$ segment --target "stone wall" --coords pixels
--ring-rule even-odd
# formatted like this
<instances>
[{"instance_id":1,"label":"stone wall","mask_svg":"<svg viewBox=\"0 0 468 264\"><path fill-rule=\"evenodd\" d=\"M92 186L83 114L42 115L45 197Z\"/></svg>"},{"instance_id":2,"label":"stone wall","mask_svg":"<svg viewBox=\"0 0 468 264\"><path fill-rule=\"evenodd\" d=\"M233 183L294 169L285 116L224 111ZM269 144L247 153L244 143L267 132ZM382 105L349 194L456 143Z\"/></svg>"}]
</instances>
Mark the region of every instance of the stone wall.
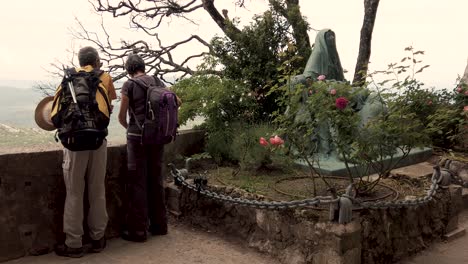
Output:
<instances>
[{"instance_id":1,"label":"stone wall","mask_svg":"<svg viewBox=\"0 0 468 264\"><path fill-rule=\"evenodd\" d=\"M410 208L395 208L383 210L363 210L359 212L359 219L362 229L362 263L394 263L406 257L414 254L426 248L435 241L441 240L444 235L454 230L458 227L458 215L462 207L461 200L461 188L454 185L447 189L439 189L434 199L427 204L418 207Z\"/></svg>"},{"instance_id":2,"label":"stone wall","mask_svg":"<svg viewBox=\"0 0 468 264\"><path fill-rule=\"evenodd\" d=\"M250 246L278 258L282 263L293 264L309 263L318 264L334 263L339 264L355 264L360 263L361 255L361 232L360 223L357 221L344 225L322 221L328 213L327 211L297 210L292 209L275 211L256 209L234 205L226 204L202 197L186 189L179 190L173 186L168 196L179 198L179 209L184 219L194 225L239 237ZM217 191L223 192L235 197L242 197L248 199L261 199L263 198L238 190L220 187Z\"/></svg>"},{"instance_id":3,"label":"stone wall","mask_svg":"<svg viewBox=\"0 0 468 264\"><path fill-rule=\"evenodd\" d=\"M172 186L169 193L171 210L175 211L179 210L183 218L192 224L211 230L215 230L238 237L247 242L252 247L275 256L283 263L291 264L310 263L316 264L337 263L392 263L424 249L431 243L442 238L445 234L457 228L458 220L458 214L461 208L461 189L458 185L445 189L441 189L434 199L426 205L407 209L363 210L354 212L354 221L346 226L328 222L328 211L296 209L292 209L277 211L262 210L221 203L198 195L194 192ZM263 198L231 188L217 187L217 191L225 193L235 197L242 197L248 199L261 199Z\"/></svg>"},{"instance_id":4,"label":"stone wall","mask_svg":"<svg viewBox=\"0 0 468 264\"><path fill-rule=\"evenodd\" d=\"M63 239L62 226L62 218L65 193L61 167L62 159L62 151L50 151L46 152L10 154L0 155L0 235L0 262L30 254L37 254L47 252L52 249L55 243ZM122 187L123 177L126 172L126 146L109 146L106 182L106 191L109 220L107 235L111 237L118 235L122 213ZM203 146L204 131L182 131L176 142L167 145L165 151L165 163L170 162L178 155L188 156L201 151Z\"/></svg>"}]
</instances>

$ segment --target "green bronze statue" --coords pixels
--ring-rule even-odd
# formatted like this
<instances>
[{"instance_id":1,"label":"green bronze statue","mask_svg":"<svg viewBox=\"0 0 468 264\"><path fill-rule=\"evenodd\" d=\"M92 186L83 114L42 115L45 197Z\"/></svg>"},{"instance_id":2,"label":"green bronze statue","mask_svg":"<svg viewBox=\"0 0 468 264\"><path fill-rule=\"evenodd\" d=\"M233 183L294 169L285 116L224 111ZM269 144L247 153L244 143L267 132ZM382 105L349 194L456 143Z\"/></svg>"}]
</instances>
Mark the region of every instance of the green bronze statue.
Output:
<instances>
[{"instance_id":1,"label":"green bronze statue","mask_svg":"<svg viewBox=\"0 0 468 264\"><path fill-rule=\"evenodd\" d=\"M307 86L307 79L316 80L318 76L325 75L328 80L345 81L343 71L338 53L336 48L335 33L329 29L325 29L318 32L312 51L305 68L303 74L297 75L293 78L292 85L301 83Z\"/></svg>"},{"instance_id":2,"label":"green bronze statue","mask_svg":"<svg viewBox=\"0 0 468 264\"><path fill-rule=\"evenodd\" d=\"M295 76L291 79L290 86L293 90L300 83L306 88L321 75L325 75L327 80L332 80L340 82L346 82L336 46L335 33L329 29L324 29L319 31L315 39L315 43L312 50L303 73ZM327 122L323 122L316 127L311 139L310 145L311 151L320 154L323 159L339 159L337 152L332 140L332 134L335 133ZM353 102L350 102L354 110L359 113L361 120L360 126L362 127L369 119L379 114L384 108L378 95L370 93L370 90L364 89L364 91L355 97ZM295 122L299 124L308 124L313 118L313 114L308 111L307 107L304 103L299 108L294 118ZM305 88L301 95L303 103L307 100L308 92Z\"/></svg>"}]
</instances>

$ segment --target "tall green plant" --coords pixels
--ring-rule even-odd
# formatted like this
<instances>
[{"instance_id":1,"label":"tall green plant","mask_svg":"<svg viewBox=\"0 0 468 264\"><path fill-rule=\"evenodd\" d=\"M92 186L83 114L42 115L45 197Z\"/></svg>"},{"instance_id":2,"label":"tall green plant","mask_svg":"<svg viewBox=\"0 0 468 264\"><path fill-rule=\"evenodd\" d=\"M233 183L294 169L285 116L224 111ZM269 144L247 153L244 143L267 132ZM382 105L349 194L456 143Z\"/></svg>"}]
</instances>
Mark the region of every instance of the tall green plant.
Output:
<instances>
[{"instance_id":1,"label":"tall green plant","mask_svg":"<svg viewBox=\"0 0 468 264\"><path fill-rule=\"evenodd\" d=\"M237 122L252 123L258 111L256 101L247 87L242 82L216 76L212 75L200 75L182 80L173 86L178 95L182 98L184 102L180 109L179 115L180 123L183 124L196 117L200 117L204 119L203 127L207 132L207 151L216 159L220 161L224 159L232 159L231 146L234 137L238 130L233 128L232 124Z\"/></svg>"},{"instance_id":2,"label":"tall green plant","mask_svg":"<svg viewBox=\"0 0 468 264\"><path fill-rule=\"evenodd\" d=\"M294 42L294 38L291 34L290 25L287 19L272 8L262 14L254 17L254 21L239 32L235 40L225 37L215 37L211 42L213 47L212 52L214 56L218 59L220 65L223 65L222 71L223 75L227 78L241 81L245 84L255 97L259 106L260 120L271 113L277 110L279 106L275 101L279 94L273 93L269 93L270 89L278 82L279 73L278 68L285 60L297 54L297 49L291 50L287 48L288 43ZM296 60L296 66L302 67L306 64L306 59L302 58L302 60Z\"/></svg>"}]
</instances>

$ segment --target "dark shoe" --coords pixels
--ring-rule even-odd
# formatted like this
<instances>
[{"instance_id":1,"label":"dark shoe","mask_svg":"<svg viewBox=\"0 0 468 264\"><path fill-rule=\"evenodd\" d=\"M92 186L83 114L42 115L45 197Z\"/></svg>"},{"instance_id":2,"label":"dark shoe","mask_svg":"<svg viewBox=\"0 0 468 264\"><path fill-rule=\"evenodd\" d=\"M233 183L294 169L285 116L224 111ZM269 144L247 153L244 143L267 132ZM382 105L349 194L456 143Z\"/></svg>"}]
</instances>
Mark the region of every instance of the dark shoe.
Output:
<instances>
[{"instance_id":1,"label":"dark shoe","mask_svg":"<svg viewBox=\"0 0 468 264\"><path fill-rule=\"evenodd\" d=\"M167 235L168 231L167 229L167 225L164 227L158 227L160 226L156 227L150 226L149 230L152 235L154 236L158 236Z\"/></svg>"},{"instance_id":2,"label":"dark shoe","mask_svg":"<svg viewBox=\"0 0 468 264\"><path fill-rule=\"evenodd\" d=\"M98 253L102 251L106 246L106 239L104 235L101 239L97 240L93 240L91 241L91 245L90 252L94 253Z\"/></svg>"},{"instance_id":3,"label":"dark shoe","mask_svg":"<svg viewBox=\"0 0 468 264\"><path fill-rule=\"evenodd\" d=\"M67 257L75 258L79 258L83 256L84 254L84 252L83 247L77 248L71 248L64 244L60 244L55 247L55 251L57 255Z\"/></svg>"},{"instance_id":4,"label":"dark shoe","mask_svg":"<svg viewBox=\"0 0 468 264\"><path fill-rule=\"evenodd\" d=\"M147 238L146 232L140 231L141 232L137 232L123 231L121 235L122 239L133 242L144 242L148 239Z\"/></svg>"}]
</instances>

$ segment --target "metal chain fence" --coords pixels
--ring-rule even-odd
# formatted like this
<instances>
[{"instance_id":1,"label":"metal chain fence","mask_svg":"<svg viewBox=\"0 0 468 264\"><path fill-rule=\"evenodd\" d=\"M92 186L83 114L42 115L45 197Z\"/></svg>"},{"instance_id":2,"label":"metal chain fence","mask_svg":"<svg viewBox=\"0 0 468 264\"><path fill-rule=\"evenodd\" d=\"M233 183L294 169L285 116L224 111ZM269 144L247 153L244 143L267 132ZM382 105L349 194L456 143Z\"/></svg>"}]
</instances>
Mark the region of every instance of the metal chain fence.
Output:
<instances>
[{"instance_id":1,"label":"metal chain fence","mask_svg":"<svg viewBox=\"0 0 468 264\"><path fill-rule=\"evenodd\" d=\"M339 210L341 215L343 210L339 209L348 205L347 212L353 209L348 207L356 206L365 209L381 209L411 207L425 205L431 201L439 188L448 188L442 184L442 174L433 173L431 180L431 186L424 197L413 199L392 201L362 202L352 197L348 194L344 194L337 197L327 196L317 196L312 198L299 200L287 201L261 201L249 199L234 197L208 190L207 182L206 178L199 177L194 179L194 183L189 183L186 178L188 175L188 171L184 169L180 170L176 168L173 164L169 164L170 171L176 185L184 187L196 192L201 195L214 200L232 204L260 209L275 210L287 209L328 204L332 208ZM339 221L344 223L349 222L351 219L347 217L347 221Z\"/></svg>"}]
</instances>

